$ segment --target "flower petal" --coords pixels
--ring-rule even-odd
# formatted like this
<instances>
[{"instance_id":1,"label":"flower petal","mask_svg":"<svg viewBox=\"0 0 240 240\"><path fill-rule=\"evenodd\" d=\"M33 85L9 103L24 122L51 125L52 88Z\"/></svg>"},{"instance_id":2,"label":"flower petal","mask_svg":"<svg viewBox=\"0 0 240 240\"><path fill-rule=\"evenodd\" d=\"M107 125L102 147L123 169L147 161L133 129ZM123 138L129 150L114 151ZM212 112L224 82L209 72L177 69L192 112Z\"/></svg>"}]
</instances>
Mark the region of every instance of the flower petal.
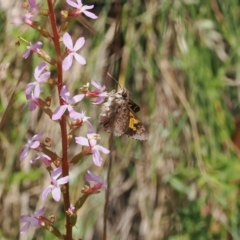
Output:
<instances>
[{"instance_id":1,"label":"flower petal","mask_svg":"<svg viewBox=\"0 0 240 240\"><path fill-rule=\"evenodd\" d=\"M94 151L95 149L104 153L105 154L109 154L110 152L111 151L99 145L95 145L94 147Z\"/></svg>"},{"instance_id":2,"label":"flower petal","mask_svg":"<svg viewBox=\"0 0 240 240\"><path fill-rule=\"evenodd\" d=\"M81 145L84 146L89 146L89 143L87 138L83 137L79 136L81 137L75 137L75 141L76 143Z\"/></svg>"},{"instance_id":3,"label":"flower petal","mask_svg":"<svg viewBox=\"0 0 240 240\"><path fill-rule=\"evenodd\" d=\"M66 0L66 1L68 4L69 5L73 7L74 8L79 8L79 5L76 3L70 0Z\"/></svg>"},{"instance_id":4,"label":"flower petal","mask_svg":"<svg viewBox=\"0 0 240 240\"><path fill-rule=\"evenodd\" d=\"M40 133L33 136L31 140L31 141L38 140L39 139L43 136L44 132L40 132Z\"/></svg>"},{"instance_id":5,"label":"flower petal","mask_svg":"<svg viewBox=\"0 0 240 240\"><path fill-rule=\"evenodd\" d=\"M86 62L85 58L84 58L80 55L76 53L73 53L73 55L79 64L84 65L86 64Z\"/></svg>"},{"instance_id":6,"label":"flower petal","mask_svg":"<svg viewBox=\"0 0 240 240\"><path fill-rule=\"evenodd\" d=\"M37 83L34 89L34 94L35 96L39 96L41 92L40 85L38 84Z\"/></svg>"},{"instance_id":7,"label":"flower petal","mask_svg":"<svg viewBox=\"0 0 240 240\"><path fill-rule=\"evenodd\" d=\"M54 200L58 202L60 200L61 196L61 192L59 187L54 187L52 191L52 196Z\"/></svg>"},{"instance_id":8,"label":"flower petal","mask_svg":"<svg viewBox=\"0 0 240 240\"><path fill-rule=\"evenodd\" d=\"M20 156L20 161L21 161L27 156L29 148L28 147L24 147L24 148L21 153Z\"/></svg>"},{"instance_id":9,"label":"flower petal","mask_svg":"<svg viewBox=\"0 0 240 240\"><path fill-rule=\"evenodd\" d=\"M31 221L31 217L27 215L22 215L20 218L21 223L30 222Z\"/></svg>"},{"instance_id":10,"label":"flower petal","mask_svg":"<svg viewBox=\"0 0 240 240\"><path fill-rule=\"evenodd\" d=\"M64 45L70 50L73 50L73 42L71 37L68 32L65 32L63 36L63 41Z\"/></svg>"},{"instance_id":11,"label":"flower petal","mask_svg":"<svg viewBox=\"0 0 240 240\"><path fill-rule=\"evenodd\" d=\"M35 68L34 75L35 79L37 80L46 67L46 63L44 62L42 63L41 63Z\"/></svg>"},{"instance_id":12,"label":"flower petal","mask_svg":"<svg viewBox=\"0 0 240 240\"><path fill-rule=\"evenodd\" d=\"M55 180L62 174L62 168L61 167L54 169L51 173L51 178Z\"/></svg>"},{"instance_id":13,"label":"flower petal","mask_svg":"<svg viewBox=\"0 0 240 240\"><path fill-rule=\"evenodd\" d=\"M73 57L74 53L70 53L67 57L66 56L62 63L62 67L64 71L67 71L71 66L73 61Z\"/></svg>"},{"instance_id":14,"label":"flower petal","mask_svg":"<svg viewBox=\"0 0 240 240\"><path fill-rule=\"evenodd\" d=\"M49 186L43 190L42 194L41 195L41 200L44 201L49 193L50 192L52 191L53 186L51 185Z\"/></svg>"},{"instance_id":15,"label":"flower petal","mask_svg":"<svg viewBox=\"0 0 240 240\"><path fill-rule=\"evenodd\" d=\"M89 182L99 183L103 183L103 179L100 177L91 172L92 171L87 170L87 173L85 175L86 180Z\"/></svg>"},{"instance_id":16,"label":"flower petal","mask_svg":"<svg viewBox=\"0 0 240 240\"><path fill-rule=\"evenodd\" d=\"M60 119L66 110L67 110L68 106L69 105L63 105L59 107L54 111L54 112L52 116L52 120L56 120Z\"/></svg>"},{"instance_id":17,"label":"flower petal","mask_svg":"<svg viewBox=\"0 0 240 240\"><path fill-rule=\"evenodd\" d=\"M21 234L25 233L29 227L30 225L29 221L28 223L27 223L21 228L20 233Z\"/></svg>"},{"instance_id":18,"label":"flower petal","mask_svg":"<svg viewBox=\"0 0 240 240\"><path fill-rule=\"evenodd\" d=\"M39 223L38 219L34 218L32 218L31 221L31 226L34 227L38 226L39 224Z\"/></svg>"},{"instance_id":19,"label":"flower petal","mask_svg":"<svg viewBox=\"0 0 240 240\"><path fill-rule=\"evenodd\" d=\"M79 102L84 98L85 94L81 94L74 96L69 102L69 104L74 104Z\"/></svg>"},{"instance_id":20,"label":"flower petal","mask_svg":"<svg viewBox=\"0 0 240 240\"><path fill-rule=\"evenodd\" d=\"M35 212L34 215L36 217L42 216L43 215L45 211L45 207L42 207L42 208Z\"/></svg>"},{"instance_id":21,"label":"flower petal","mask_svg":"<svg viewBox=\"0 0 240 240\"><path fill-rule=\"evenodd\" d=\"M85 42L85 38L84 37L80 37L76 42L73 48L73 52L74 50L75 52L82 48L82 46L83 46Z\"/></svg>"},{"instance_id":22,"label":"flower petal","mask_svg":"<svg viewBox=\"0 0 240 240\"><path fill-rule=\"evenodd\" d=\"M35 142L31 142L29 145L30 148L35 149L39 147L40 146L40 142L38 141L33 141Z\"/></svg>"},{"instance_id":23,"label":"flower petal","mask_svg":"<svg viewBox=\"0 0 240 240\"><path fill-rule=\"evenodd\" d=\"M69 182L69 176L64 176L66 177L63 177L57 180L57 182L60 186L61 185L65 184Z\"/></svg>"},{"instance_id":24,"label":"flower petal","mask_svg":"<svg viewBox=\"0 0 240 240\"><path fill-rule=\"evenodd\" d=\"M98 17L98 16L91 12L84 10L86 11L83 11L84 14L90 18L95 19L99 18Z\"/></svg>"},{"instance_id":25,"label":"flower petal","mask_svg":"<svg viewBox=\"0 0 240 240\"><path fill-rule=\"evenodd\" d=\"M38 81L40 83L44 83L48 81L46 80L48 80L50 76L50 72L45 72L39 76Z\"/></svg>"},{"instance_id":26,"label":"flower petal","mask_svg":"<svg viewBox=\"0 0 240 240\"><path fill-rule=\"evenodd\" d=\"M95 88L99 89L103 88L102 87L99 82L97 82L92 79L91 78L91 83ZM105 90L105 85L104 88Z\"/></svg>"},{"instance_id":27,"label":"flower petal","mask_svg":"<svg viewBox=\"0 0 240 240\"><path fill-rule=\"evenodd\" d=\"M102 158L99 151L95 150L94 152L93 150L93 161L96 166L101 166L102 164Z\"/></svg>"},{"instance_id":28,"label":"flower petal","mask_svg":"<svg viewBox=\"0 0 240 240\"><path fill-rule=\"evenodd\" d=\"M35 81L34 83L29 83L26 85L25 92L25 93L27 100L29 96L33 90L36 85Z\"/></svg>"}]
</instances>

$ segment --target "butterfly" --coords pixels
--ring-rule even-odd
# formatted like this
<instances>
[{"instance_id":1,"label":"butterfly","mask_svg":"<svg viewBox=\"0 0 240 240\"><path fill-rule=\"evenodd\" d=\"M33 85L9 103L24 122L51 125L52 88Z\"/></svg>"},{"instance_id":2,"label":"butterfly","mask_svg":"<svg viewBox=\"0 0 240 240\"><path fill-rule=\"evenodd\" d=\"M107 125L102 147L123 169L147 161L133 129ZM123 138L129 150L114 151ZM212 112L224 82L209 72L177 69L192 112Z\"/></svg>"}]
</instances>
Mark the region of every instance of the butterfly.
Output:
<instances>
[{"instance_id":1,"label":"butterfly","mask_svg":"<svg viewBox=\"0 0 240 240\"><path fill-rule=\"evenodd\" d=\"M102 111L99 117L99 125L103 127L104 130L117 136L121 136L125 134L130 137L139 140L148 140L148 133L143 125L136 115L137 112L140 111L140 107L131 100L129 98L129 94L126 88L122 88L121 90L117 92L114 90L108 93L107 100L106 102L102 104Z\"/></svg>"}]
</instances>

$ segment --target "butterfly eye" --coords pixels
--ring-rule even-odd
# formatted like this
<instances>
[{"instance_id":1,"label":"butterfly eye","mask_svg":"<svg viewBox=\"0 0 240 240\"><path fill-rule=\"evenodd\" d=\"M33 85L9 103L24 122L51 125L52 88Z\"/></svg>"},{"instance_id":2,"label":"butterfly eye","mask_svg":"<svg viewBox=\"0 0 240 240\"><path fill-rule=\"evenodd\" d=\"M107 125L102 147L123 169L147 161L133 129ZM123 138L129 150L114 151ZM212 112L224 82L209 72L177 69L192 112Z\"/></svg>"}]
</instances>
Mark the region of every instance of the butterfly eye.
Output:
<instances>
[{"instance_id":1,"label":"butterfly eye","mask_svg":"<svg viewBox=\"0 0 240 240\"><path fill-rule=\"evenodd\" d=\"M123 92L122 95L123 98L126 98L127 97L127 93L125 92Z\"/></svg>"}]
</instances>

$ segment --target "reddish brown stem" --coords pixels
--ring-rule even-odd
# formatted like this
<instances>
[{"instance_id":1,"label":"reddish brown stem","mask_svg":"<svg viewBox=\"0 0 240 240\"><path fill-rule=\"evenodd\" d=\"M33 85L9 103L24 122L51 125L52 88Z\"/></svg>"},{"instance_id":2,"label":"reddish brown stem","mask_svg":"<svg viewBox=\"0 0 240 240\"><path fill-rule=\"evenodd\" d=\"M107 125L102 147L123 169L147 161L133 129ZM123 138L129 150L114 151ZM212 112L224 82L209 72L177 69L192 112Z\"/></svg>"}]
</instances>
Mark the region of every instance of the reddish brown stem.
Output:
<instances>
[{"instance_id":1,"label":"reddish brown stem","mask_svg":"<svg viewBox=\"0 0 240 240\"><path fill-rule=\"evenodd\" d=\"M60 92L63 85L62 64L61 50L59 40L59 36L55 19L55 16L53 7L52 0L47 0L48 3L49 13L50 20L53 33L53 40L54 46L56 53L57 66L58 80L58 90L60 105L64 105L63 101L60 96ZM67 127L66 118L64 115L60 121L61 132L62 146L62 171L63 177L69 175L68 153L67 144ZM64 194L63 194L65 210L66 211L69 209L70 205L69 185L68 183L64 185L66 188ZM72 240L72 228L69 217L66 213L66 239L68 240Z\"/></svg>"}]
</instances>

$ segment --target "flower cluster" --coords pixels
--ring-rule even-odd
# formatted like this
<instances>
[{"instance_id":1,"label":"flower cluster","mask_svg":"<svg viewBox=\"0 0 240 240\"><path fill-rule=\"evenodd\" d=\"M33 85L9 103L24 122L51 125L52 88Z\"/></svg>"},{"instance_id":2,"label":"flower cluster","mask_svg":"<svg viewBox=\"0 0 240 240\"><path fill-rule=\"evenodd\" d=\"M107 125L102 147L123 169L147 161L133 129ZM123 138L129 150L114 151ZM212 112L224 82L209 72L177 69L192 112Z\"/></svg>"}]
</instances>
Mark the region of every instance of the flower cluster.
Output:
<instances>
[{"instance_id":1,"label":"flower cluster","mask_svg":"<svg viewBox=\"0 0 240 240\"><path fill-rule=\"evenodd\" d=\"M49 55L41 49L44 44L40 41L34 43L28 42L27 51L22 55L25 60L30 56L30 53L37 54L42 61L35 69L34 74L34 81L26 85L25 94L27 102L24 107L28 105L31 112L39 108L51 117L50 119L60 125L62 132L61 136L69 144L70 134L72 135L75 129L80 127L85 123L88 127L88 132L87 137L79 136L74 138L75 142L82 146L79 156L92 155L93 162L97 167L101 166L103 161L101 152L108 155L110 151L96 142L101 139L89 121L90 117L86 116L85 111L79 112L75 110L75 106L83 101L84 98L94 98L93 105L98 105L103 103L108 94L104 91L106 86L102 86L97 82L92 79L90 84L97 89L93 91L88 90L89 85L85 85L81 90L80 94L72 96L67 86L60 80L54 82L59 91L60 105L52 110L51 103L51 97L47 97L48 101L42 98L45 85L53 82L49 68L58 66L56 70L61 77L62 75L61 71L69 71L75 59L81 65L85 65L88 61L77 52L84 46L85 40L82 36L74 44L69 32L61 32L61 27L57 35L51 36L50 32L41 27L36 20L41 11L34 0L29 0L26 8L28 11L22 18L14 19L13 23L17 25L22 24L26 24L40 32L45 37L47 37L53 41L54 46L62 42L62 49L60 61L63 61L60 67L56 63L60 60ZM36 156L29 162L33 164L40 159L50 172L49 185L41 192L41 200L45 201L50 192L53 199L58 203L61 199L61 195L69 190L69 183L71 179L70 171L69 167L72 166L71 161L60 156L50 149L52 140L48 138L44 141L40 141L44 134L43 132L35 135L27 141L22 150L20 156L20 161L23 161L27 156L30 150L36 152ZM29 226L34 227L52 222L44 217L45 208L44 207L30 216L25 215L21 216L21 221L24 225L21 230L21 234L27 231ZM102 178L88 170L85 177L89 183L88 187L84 187L81 193L86 194L96 193L102 189L107 190L107 186ZM93 9L94 5L88 6L82 4L81 0L71 1L73 0L65 0L74 10L68 13L68 19L74 18L83 13L86 16L93 19L97 19L97 15L87 10ZM66 208L69 215L74 215L77 210L74 205L66 205L71 201L67 201L68 203L64 202ZM64 134L66 129L62 129L61 122L69 123L69 134ZM69 147L64 145L62 151L67 153ZM57 24L53 21L52 24Z\"/></svg>"}]
</instances>

